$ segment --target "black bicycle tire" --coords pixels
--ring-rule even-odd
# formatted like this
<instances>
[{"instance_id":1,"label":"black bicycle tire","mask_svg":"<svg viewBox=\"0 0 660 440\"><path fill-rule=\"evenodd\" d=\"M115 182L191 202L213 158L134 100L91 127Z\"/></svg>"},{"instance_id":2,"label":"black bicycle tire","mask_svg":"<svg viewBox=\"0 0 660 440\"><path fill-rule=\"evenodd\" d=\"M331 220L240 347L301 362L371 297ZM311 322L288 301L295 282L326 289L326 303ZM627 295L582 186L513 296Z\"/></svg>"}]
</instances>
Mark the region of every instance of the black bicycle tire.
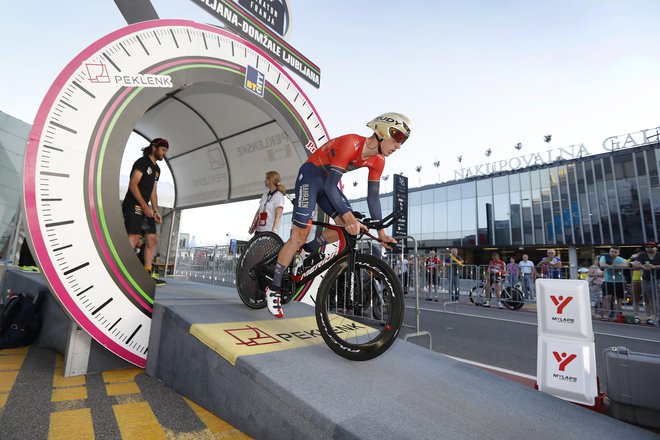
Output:
<instances>
[{"instance_id":1,"label":"black bicycle tire","mask_svg":"<svg viewBox=\"0 0 660 440\"><path fill-rule=\"evenodd\" d=\"M470 302L471 302L477 306L481 306L486 299L485 292L485 284L482 282L480 282L471 288L469 294L469 298ZM480 296L481 297L483 301L479 302L478 303L475 299ZM484 294L482 296L477 293L477 290L481 290Z\"/></svg>"},{"instance_id":2,"label":"black bicycle tire","mask_svg":"<svg viewBox=\"0 0 660 440\"><path fill-rule=\"evenodd\" d=\"M265 293L261 288L261 284L264 284L262 280L254 280L250 275L250 271L255 265L264 260L264 254L273 248L277 247L278 251L283 245L283 241L278 235L271 232L266 232L254 236L246 245L236 267L236 286L238 294L242 302L247 306L253 309L260 309L267 306ZM272 258L272 255L267 256Z\"/></svg>"},{"instance_id":3,"label":"black bicycle tire","mask_svg":"<svg viewBox=\"0 0 660 440\"><path fill-rule=\"evenodd\" d=\"M524 305L524 296L522 292L518 287L512 286L511 289L514 293L512 302L511 307L512 310L517 310L523 307Z\"/></svg>"},{"instance_id":4,"label":"black bicycle tire","mask_svg":"<svg viewBox=\"0 0 660 440\"><path fill-rule=\"evenodd\" d=\"M385 330L376 338L364 344L354 344L343 340L333 328L326 306L329 300L334 282L347 269L349 257L345 256L329 269L320 286L316 298L316 318L319 331L327 345L337 354L347 359L355 361L366 361L379 356L389 349L396 339L403 323L405 306L403 296L403 289L397 276L385 261L371 255L357 254L356 259L356 268L367 266L370 270L380 272L389 285L390 299L390 316L387 322L389 329Z\"/></svg>"}]
</instances>

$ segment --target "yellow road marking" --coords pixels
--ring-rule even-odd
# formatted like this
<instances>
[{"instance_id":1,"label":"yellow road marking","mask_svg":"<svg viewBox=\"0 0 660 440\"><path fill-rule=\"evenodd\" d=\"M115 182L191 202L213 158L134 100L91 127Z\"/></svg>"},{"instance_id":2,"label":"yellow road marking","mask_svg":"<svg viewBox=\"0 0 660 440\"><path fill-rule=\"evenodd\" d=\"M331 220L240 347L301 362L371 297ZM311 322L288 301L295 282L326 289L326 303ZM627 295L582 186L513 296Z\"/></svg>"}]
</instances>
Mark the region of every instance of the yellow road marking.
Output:
<instances>
[{"instance_id":1,"label":"yellow road marking","mask_svg":"<svg viewBox=\"0 0 660 440\"><path fill-rule=\"evenodd\" d=\"M48 440L82 440L91 439L95 439L91 412L90 408L84 408L80 409L50 413L50 423Z\"/></svg>"},{"instance_id":2,"label":"yellow road marking","mask_svg":"<svg viewBox=\"0 0 660 440\"><path fill-rule=\"evenodd\" d=\"M12 355L4 355L0 356L0 370L20 370L20 369L25 358L25 354L16 354Z\"/></svg>"},{"instance_id":3,"label":"yellow road marking","mask_svg":"<svg viewBox=\"0 0 660 440\"><path fill-rule=\"evenodd\" d=\"M15 348L3 349L0 351L0 355L11 355L22 354L24 355L28 353L29 347L18 347L20 348Z\"/></svg>"},{"instance_id":4,"label":"yellow road marking","mask_svg":"<svg viewBox=\"0 0 660 440\"><path fill-rule=\"evenodd\" d=\"M184 399L203 423L207 426L208 430L215 435L211 438L225 438L248 439L252 439L212 413L188 399L184 397ZM222 434L221 436L215 434Z\"/></svg>"},{"instance_id":5,"label":"yellow road marking","mask_svg":"<svg viewBox=\"0 0 660 440\"><path fill-rule=\"evenodd\" d=\"M77 400L86 399L88 396L86 387L73 387L69 388L53 389L51 397L51 402L56 402L72 400Z\"/></svg>"},{"instance_id":6,"label":"yellow road marking","mask_svg":"<svg viewBox=\"0 0 660 440\"><path fill-rule=\"evenodd\" d=\"M105 383L128 382L134 381L137 375L143 372L143 370L138 368L130 368L132 369L127 369L108 371L103 372L102 376Z\"/></svg>"},{"instance_id":7,"label":"yellow road marking","mask_svg":"<svg viewBox=\"0 0 660 440\"><path fill-rule=\"evenodd\" d=\"M70 387L78 387L86 385L86 376L83 375L67 377L64 377L61 369L56 368L53 375L53 387L57 388Z\"/></svg>"},{"instance_id":8,"label":"yellow road marking","mask_svg":"<svg viewBox=\"0 0 660 440\"><path fill-rule=\"evenodd\" d=\"M0 392L0 409L4 408L8 399L9 395L9 393L7 392Z\"/></svg>"},{"instance_id":9,"label":"yellow road marking","mask_svg":"<svg viewBox=\"0 0 660 440\"><path fill-rule=\"evenodd\" d=\"M106 384L106 391L108 396L112 396L132 394L140 394L140 390L136 383L132 382L127 383Z\"/></svg>"},{"instance_id":10,"label":"yellow road marking","mask_svg":"<svg viewBox=\"0 0 660 440\"><path fill-rule=\"evenodd\" d=\"M18 374L18 371L0 371L0 392L4 391L9 392L13 386Z\"/></svg>"},{"instance_id":11,"label":"yellow road marking","mask_svg":"<svg viewBox=\"0 0 660 440\"><path fill-rule=\"evenodd\" d=\"M147 402L138 402L118 405L113 405L113 409L123 440L155 440L166 439L165 433Z\"/></svg>"},{"instance_id":12,"label":"yellow road marking","mask_svg":"<svg viewBox=\"0 0 660 440\"><path fill-rule=\"evenodd\" d=\"M62 354L58 353L56 355L55 368L62 368L64 365L64 358Z\"/></svg>"}]
</instances>

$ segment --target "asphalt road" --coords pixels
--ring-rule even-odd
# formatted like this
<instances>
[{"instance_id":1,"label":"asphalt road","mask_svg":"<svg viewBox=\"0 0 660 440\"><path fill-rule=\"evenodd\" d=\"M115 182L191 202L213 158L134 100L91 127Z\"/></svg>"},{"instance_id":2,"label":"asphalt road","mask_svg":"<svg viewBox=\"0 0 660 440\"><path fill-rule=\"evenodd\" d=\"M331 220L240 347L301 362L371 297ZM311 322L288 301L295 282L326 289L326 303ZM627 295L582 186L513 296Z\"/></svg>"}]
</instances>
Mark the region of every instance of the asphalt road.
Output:
<instances>
[{"instance_id":1,"label":"asphalt road","mask_svg":"<svg viewBox=\"0 0 660 440\"><path fill-rule=\"evenodd\" d=\"M536 377L537 364L537 320L536 311L527 306L518 311L500 310L495 307L486 309L462 302L467 300L462 296L460 305L447 304L446 311L443 302L420 302L420 331L427 331L431 333L433 351L469 361ZM603 350L612 347L625 347L632 351L660 355L660 327L643 326L593 320L593 327L595 337L597 372L603 384L605 376ZM415 331L415 301L409 298L406 302L406 313L405 326L401 333L401 337ZM419 345L428 347L428 336L416 336L408 340Z\"/></svg>"}]
</instances>

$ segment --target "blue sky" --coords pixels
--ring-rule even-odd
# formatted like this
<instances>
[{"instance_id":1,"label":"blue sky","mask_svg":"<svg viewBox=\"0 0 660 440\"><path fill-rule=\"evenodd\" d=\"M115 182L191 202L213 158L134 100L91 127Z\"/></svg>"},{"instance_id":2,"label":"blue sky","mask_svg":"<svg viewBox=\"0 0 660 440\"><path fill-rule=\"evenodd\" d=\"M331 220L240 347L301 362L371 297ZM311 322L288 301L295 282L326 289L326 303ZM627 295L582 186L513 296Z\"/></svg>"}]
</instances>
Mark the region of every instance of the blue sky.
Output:
<instances>
[{"instance_id":1,"label":"blue sky","mask_svg":"<svg viewBox=\"0 0 660 440\"><path fill-rule=\"evenodd\" d=\"M365 122L386 110L404 112L413 119L413 133L409 142L389 160L384 174L403 172L414 186L452 179L457 169L548 149L542 136L553 134L552 149L583 142L591 154L603 153L602 141L609 136L660 126L660 2L653 0L600 1L591 0L521 1L451 1L337 0L332 2L289 0L293 23L289 42L321 68L320 90L298 81L316 107L331 135L348 133L368 134ZM113 0L68 0L61 2L7 2L2 6L0 90L0 110L31 124L50 83L71 59L95 40L126 24ZM207 208L206 215L184 215L184 228L197 233L199 242L224 243L226 233L239 237L246 234L242 219L211 232L192 218L225 217L226 208ZM152 0L161 18L180 18L209 23L215 21L191 0ZM345 178L348 196L361 195L367 177L358 170ZM524 147L519 153L512 147L520 141ZM483 152L490 147L494 153L488 159ZM457 163L456 156L463 155L463 164ZM437 159L441 164L439 170L432 166ZM250 213L257 208L246 202ZM361 182L353 189L352 180Z\"/></svg>"}]
</instances>

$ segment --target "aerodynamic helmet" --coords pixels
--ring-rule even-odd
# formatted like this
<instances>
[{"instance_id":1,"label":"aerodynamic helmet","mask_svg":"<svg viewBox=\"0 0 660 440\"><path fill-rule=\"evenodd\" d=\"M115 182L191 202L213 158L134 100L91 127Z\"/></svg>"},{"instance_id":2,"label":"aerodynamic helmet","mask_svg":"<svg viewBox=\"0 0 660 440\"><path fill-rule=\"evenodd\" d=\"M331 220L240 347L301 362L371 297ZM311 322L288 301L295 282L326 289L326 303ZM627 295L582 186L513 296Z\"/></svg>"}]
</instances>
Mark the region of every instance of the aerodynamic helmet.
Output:
<instances>
[{"instance_id":1,"label":"aerodynamic helmet","mask_svg":"<svg viewBox=\"0 0 660 440\"><path fill-rule=\"evenodd\" d=\"M366 125L373 130L380 141L392 138L396 141L402 144L408 139L411 129L411 122L409 118L402 114L394 112L390 112L381 115L368 122Z\"/></svg>"}]
</instances>

